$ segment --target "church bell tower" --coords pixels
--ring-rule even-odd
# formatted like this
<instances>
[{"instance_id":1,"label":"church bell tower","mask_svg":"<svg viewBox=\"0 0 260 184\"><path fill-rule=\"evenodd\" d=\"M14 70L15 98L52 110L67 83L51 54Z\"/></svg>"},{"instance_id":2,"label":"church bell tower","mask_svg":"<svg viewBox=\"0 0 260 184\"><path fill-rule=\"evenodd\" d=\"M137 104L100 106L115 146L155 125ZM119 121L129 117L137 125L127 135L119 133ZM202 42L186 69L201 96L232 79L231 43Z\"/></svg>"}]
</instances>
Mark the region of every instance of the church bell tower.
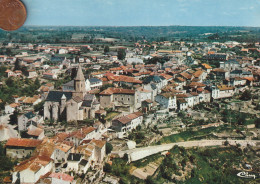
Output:
<instances>
[{"instance_id":1,"label":"church bell tower","mask_svg":"<svg viewBox=\"0 0 260 184\"><path fill-rule=\"evenodd\" d=\"M79 65L76 76L74 80L74 87L75 93L74 91L73 96L79 96L82 100L83 98L86 93L85 80L82 70L81 65Z\"/></svg>"}]
</instances>

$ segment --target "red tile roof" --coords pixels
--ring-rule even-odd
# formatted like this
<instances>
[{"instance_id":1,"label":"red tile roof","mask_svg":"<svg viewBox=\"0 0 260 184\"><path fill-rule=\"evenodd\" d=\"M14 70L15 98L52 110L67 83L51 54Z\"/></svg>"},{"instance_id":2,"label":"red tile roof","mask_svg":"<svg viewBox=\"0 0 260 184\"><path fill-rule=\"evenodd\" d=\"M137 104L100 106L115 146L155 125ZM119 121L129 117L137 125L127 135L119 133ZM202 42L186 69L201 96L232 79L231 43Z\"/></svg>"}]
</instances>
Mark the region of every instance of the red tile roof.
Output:
<instances>
[{"instance_id":1,"label":"red tile roof","mask_svg":"<svg viewBox=\"0 0 260 184\"><path fill-rule=\"evenodd\" d=\"M183 72L179 74L186 79L191 79L193 77L191 75L185 72Z\"/></svg>"},{"instance_id":2,"label":"red tile roof","mask_svg":"<svg viewBox=\"0 0 260 184\"><path fill-rule=\"evenodd\" d=\"M132 120L137 118L143 115L141 112L137 112L124 116L120 117L117 119L115 120L117 120L123 124L127 124L127 123L132 121Z\"/></svg>"},{"instance_id":3,"label":"red tile roof","mask_svg":"<svg viewBox=\"0 0 260 184\"><path fill-rule=\"evenodd\" d=\"M193 76L197 78L201 76L203 73L203 71L201 70L196 71L194 74L193 72Z\"/></svg>"},{"instance_id":4,"label":"red tile roof","mask_svg":"<svg viewBox=\"0 0 260 184\"><path fill-rule=\"evenodd\" d=\"M34 172L37 172L42 166L46 166L52 159L48 157L40 156L35 156L37 157L32 157L27 160L26 160L22 162L18 165L14 167L14 171L18 172L21 171L28 169L29 169Z\"/></svg>"},{"instance_id":5,"label":"red tile roof","mask_svg":"<svg viewBox=\"0 0 260 184\"><path fill-rule=\"evenodd\" d=\"M42 143L42 141L40 140L31 139L17 138L10 138L7 142L5 146L9 146L24 147L36 147Z\"/></svg>"},{"instance_id":6,"label":"red tile roof","mask_svg":"<svg viewBox=\"0 0 260 184\"><path fill-rule=\"evenodd\" d=\"M43 131L44 130L40 128L37 128L33 129L28 129L28 130L27 134L30 135L35 136L39 136Z\"/></svg>"},{"instance_id":7,"label":"red tile roof","mask_svg":"<svg viewBox=\"0 0 260 184\"><path fill-rule=\"evenodd\" d=\"M128 89L116 88L109 88L105 90L100 93L100 95L105 95L120 94L135 94L135 90Z\"/></svg>"},{"instance_id":8,"label":"red tile roof","mask_svg":"<svg viewBox=\"0 0 260 184\"><path fill-rule=\"evenodd\" d=\"M202 83L198 82L192 82L188 85L191 87L205 87L206 85Z\"/></svg>"},{"instance_id":9,"label":"red tile roof","mask_svg":"<svg viewBox=\"0 0 260 184\"><path fill-rule=\"evenodd\" d=\"M96 130L96 128L92 127L85 127L83 128L82 128L79 130L72 133L72 136L77 138L79 139L83 139L87 136L86 135Z\"/></svg>"},{"instance_id":10,"label":"red tile roof","mask_svg":"<svg viewBox=\"0 0 260 184\"><path fill-rule=\"evenodd\" d=\"M74 177L64 173L52 173L48 176L50 177L60 179L60 180L72 182L74 179Z\"/></svg>"},{"instance_id":11,"label":"red tile roof","mask_svg":"<svg viewBox=\"0 0 260 184\"><path fill-rule=\"evenodd\" d=\"M202 66L203 66L207 69L211 69L213 68L209 65L205 63L203 63Z\"/></svg>"}]
</instances>

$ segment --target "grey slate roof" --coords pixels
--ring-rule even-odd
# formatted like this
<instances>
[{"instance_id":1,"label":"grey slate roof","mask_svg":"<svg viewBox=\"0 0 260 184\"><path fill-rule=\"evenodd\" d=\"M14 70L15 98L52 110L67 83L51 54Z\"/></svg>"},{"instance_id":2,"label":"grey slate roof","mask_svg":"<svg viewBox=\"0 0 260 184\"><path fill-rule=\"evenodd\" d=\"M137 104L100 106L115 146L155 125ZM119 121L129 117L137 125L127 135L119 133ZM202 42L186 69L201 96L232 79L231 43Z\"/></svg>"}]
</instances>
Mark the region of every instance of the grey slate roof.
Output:
<instances>
[{"instance_id":1,"label":"grey slate roof","mask_svg":"<svg viewBox=\"0 0 260 184\"><path fill-rule=\"evenodd\" d=\"M151 85L151 87L154 91L157 87L153 82Z\"/></svg>"},{"instance_id":2,"label":"grey slate roof","mask_svg":"<svg viewBox=\"0 0 260 184\"><path fill-rule=\"evenodd\" d=\"M66 57L56 56L52 56L51 59L52 62L61 62L66 59L64 58Z\"/></svg>"},{"instance_id":3,"label":"grey slate roof","mask_svg":"<svg viewBox=\"0 0 260 184\"><path fill-rule=\"evenodd\" d=\"M90 82L90 83L103 82L99 79L95 78L91 78L87 80L91 81Z\"/></svg>"},{"instance_id":4,"label":"grey slate roof","mask_svg":"<svg viewBox=\"0 0 260 184\"><path fill-rule=\"evenodd\" d=\"M86 166L88 162L87 160L83 159L82 159L79 164L79 165Z\"/></svg>"},{"instance_id":5,"label":"grey slate roof","mask_svg":"<svg viewBox=\"0 0 260 184\"><path fill-rule=\"evenodd\" d=\"M60 100L64 93L65 97L66 95L67 100L70 100L72 97L72 92L55 91L50 91L46 99L46 101L50 101L59 102Z\"/></svg>"},{"instance_id":6,"label":"grey slate roof","mask_svg":"<svg viewBox=\"0 0 260 184\"><path fill-rule=\"evenodd\" d=\"M87 94L84 96L84 100L88 100L86 101L91 100L91 102L94 98L94 95L92 94Z\"/></svg>"},{"instance_id":7,"label":"grey slate roof","mask_svg":"<svg viewBox=\"0 0 260 184\"><path fill-rule=\"evenodd\" d=\"M92 103L92 100L85 100L84 102L83 100L82 106L87 107L91 107Z\"/></svg>"},{"instance_id":8,"label":"grey slate roof","mask_svg":"<svg viewBox=\"0 0 260 184\"><path fill-rule=\"evenodd\" d=\"M74 87L74 80L72 80L62 85L63 86L67 86Z\"/></svg>"},{"instance_id":9,"label":"grey slate roof","mask_svg":"<svg viewBox=\"0 0 260 184\"><path fill-rule=\"evenodd\" d=\"M239 62L235 59L230 59L227 61L225 62L228 63L239 64Z\"/></svg>"},{"instance_id":10,"label":"grey slate roof","mask_svg":"<svg viewBox=\"0 0 260 184\"><path fill-rule=\"evenodd\" d=\"M70 153L67 160L70 161L80 161L82 156L81 154L77 153Z\"/></svg>"},{"instance_id":11,"label":"grey slate roof","mask_svg":"<svg viewBox=\"0 0 260 184\"><path fill-rule=\"evenodd\" d=\"M150 76L143 81L144 84L147 84L153 82L158 83L162 81L162 78L156 75L152 75Z\"/></svg>"},{"instance_id":12,"label":"grey slate roof","mask_svg":"<svg viewBox=\"0 0 260 184\"><path fill-rule=\"evenodd\" d=\"M79 65L76 76L74 80L85 80L82 70L81 65Z\"/></svg>"},{"instance_id":13,"label":"grey slate roof","mask_svg":"<svg viewBox=\"0 0 260 184\"><path fill-rule=\"evenodd\" d=\"M33 112L29 112L23 115L29 119L33 118L34 116L35 118L35 114Z\"/></svg>"}]
</instances>

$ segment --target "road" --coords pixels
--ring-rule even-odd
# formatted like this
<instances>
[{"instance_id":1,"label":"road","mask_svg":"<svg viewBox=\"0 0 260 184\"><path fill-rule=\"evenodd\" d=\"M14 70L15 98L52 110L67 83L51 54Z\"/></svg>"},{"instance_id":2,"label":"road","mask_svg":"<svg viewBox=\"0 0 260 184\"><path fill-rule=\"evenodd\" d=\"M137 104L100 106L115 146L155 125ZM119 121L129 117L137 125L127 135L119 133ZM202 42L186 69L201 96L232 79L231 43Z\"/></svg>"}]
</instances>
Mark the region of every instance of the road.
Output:
<instances>
[{"instance_id":1,"label":"road","mask_svg":"<svg viewBox=\"0 0 260 184\"><path fill-rule=\"evenodd\" d=\"M151 146L145 147L122 151L112 151L112 154L115 154L121 156L119 157L123 157L125 155L123 154L128 154L129 160L129 162L138 160L146 157L160 152L169 150L174 146L176 145L184 147L200 147L215 146L219 146L223 145L226 140L200 140L198 141L190 141L173 143L160 145L155 146ZM228 140L229 144L232 145L240 144L242 147L246 147L248 145L260 147L260 140Z\"/></svg>"}]
</instances>

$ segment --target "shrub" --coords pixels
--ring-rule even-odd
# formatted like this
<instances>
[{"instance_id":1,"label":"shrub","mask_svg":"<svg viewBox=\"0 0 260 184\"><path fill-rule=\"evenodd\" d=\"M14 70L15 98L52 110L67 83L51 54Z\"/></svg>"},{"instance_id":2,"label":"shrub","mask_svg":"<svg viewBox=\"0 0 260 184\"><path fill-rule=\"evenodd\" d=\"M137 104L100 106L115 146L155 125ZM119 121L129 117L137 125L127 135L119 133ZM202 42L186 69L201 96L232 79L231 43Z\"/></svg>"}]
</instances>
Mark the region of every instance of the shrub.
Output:
<instances>
[{"instance_id":1,"label":"shrub","mask_svg":"<svg viewBox=\"0 0 260 184\"><path fill-rule=\"evenodd\" d=\"M107 141L106 146L106 154L112 153L110 152L113 150L113 146L109 143Z\"/></svg>"},{"instance_id":2,"label":"shrub","mask_svg":"<svg viewBox=\"0 0 260 184\"><path fill-rule=\"evenodd\" d=\"M112 169L111 165L107 163L106 162L103 168L103 171L106 172L110 173Z\"/></svg>"}]
</instances>

